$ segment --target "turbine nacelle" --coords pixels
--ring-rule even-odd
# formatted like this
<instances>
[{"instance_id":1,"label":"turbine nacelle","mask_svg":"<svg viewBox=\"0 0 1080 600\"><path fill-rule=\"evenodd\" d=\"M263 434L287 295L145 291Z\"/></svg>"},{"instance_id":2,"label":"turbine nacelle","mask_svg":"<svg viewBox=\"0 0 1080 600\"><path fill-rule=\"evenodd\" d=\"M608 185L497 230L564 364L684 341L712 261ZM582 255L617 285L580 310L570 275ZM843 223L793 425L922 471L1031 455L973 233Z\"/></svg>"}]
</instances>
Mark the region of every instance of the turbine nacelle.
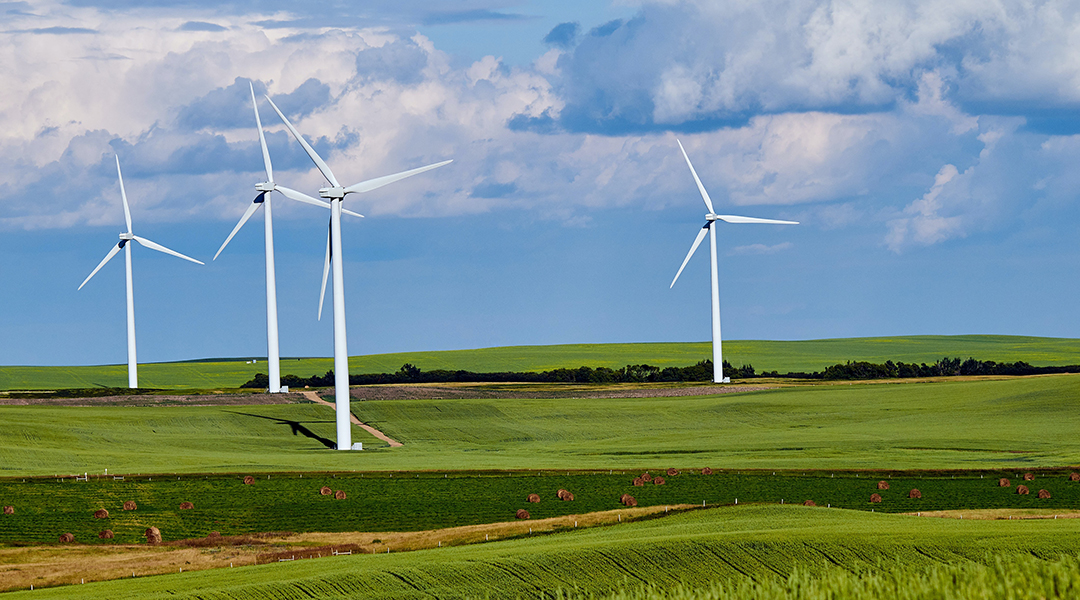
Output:
<instances>
[{"instance_id":1,"label":"turbine nacelle","mask_svg":"<svg viewBox=\"0 0 1080 600\"><path fill-rule=\"evenodd\" d=\"M121 232L119 235L119 239L122 240L121 246L128 241L135 239L134 234L129 232Z\"/></svg>"},{"instance_id":2,"label":"turbine nacelle","mask_svg":"<svg viewBox=\"0 0 1080 600\"><path fill-rule=\"evenodd\" d=\"M344 187L338 186L320 188L319 193L320 197L328 199L342 199L348 193Z\"/></svg>"},{"instance_id":3,"label":"turbine nacelle","mask_svg":"<svg viewBox=\"0 0 1080 600\"><path fill-rule=\"evenodd\" d=\"M274 182L263 182L255 184L255 188L257 191L267 193L275 191L277 186Z\"/></svg>"}]
</instances>

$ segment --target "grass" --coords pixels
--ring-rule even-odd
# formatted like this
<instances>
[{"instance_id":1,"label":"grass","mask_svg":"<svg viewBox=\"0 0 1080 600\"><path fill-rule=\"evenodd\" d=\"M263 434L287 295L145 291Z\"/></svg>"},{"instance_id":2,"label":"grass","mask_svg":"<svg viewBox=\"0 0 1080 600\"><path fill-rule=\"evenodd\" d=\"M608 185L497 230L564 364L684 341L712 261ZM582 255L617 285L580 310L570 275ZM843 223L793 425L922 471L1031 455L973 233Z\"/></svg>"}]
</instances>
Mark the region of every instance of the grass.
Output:
<instances>
[{"instance_id":1,"label":"grass","mask_svg":"<svg viewBox=\"0 0 1080 600\"><path fill-rule=\"evenodd\" d=\"M573 595L610 594L645 583L666 591L679 585L692 589L718 585L780 585L793 573L811 580L844 577L849 585L857 583L850 573L876 573L887 579L894 571L911 574L936 573L951 565L977 573L980 565L1012 565L1025 560L999 574L1006 581L1023 582L1025 574L1056 576L1072 567L1072 562L1055 563L1063 556L1076 556L1080 519L1031 521L962 521L801 507L749 506L696 511L647 521L482 544L403 553L345 556L88 584L77 588L80 598L282 598L484 598L553 597L556 589L569 590ZM72 587L12 593L11 598L71 597ZM984 578L990 597L1007 597L994 590L994 578ZM1075 570L1058 580L1075 587Z\"/></svg>"},{"instance_id":2,"label":"grass","mask_svg":"<svg viewBox=\"0 0 1080 600\"><path fill-rule=\"evenodd\" d=\"M964 336L910 336L794 341L731 340L724 343L725 358L734 365L751 364L759 371L815 371L847 360L922 362L931 363L945 356L1009 362L1021 360L1040 366L1080 364L1080 339L1010 336L968 335ZM656 366L688 366L711 356L710 342L690 343L581 344L542 346L521 346L465 350L398 353L350 357L351 373L395 372L407 362L426 370L515 371L537 371L580 366L620 368L628 364L650 364ZM140 384L150 388L185 389L235 388L267 369L264 360L251 365L247 359L215 360L141 364L139 368ZM97 366L0 366L0 390L27 389L60 389L126 385L126 365ZM333 369L331 358L304 358L282 360L282 373L307 377Z\"/></svg>"},{"instance_id":3,"label":"grass","mask_svg":"<svg viewBox=\"0 0 1080 600\"><path fill-rule=\"evenodd\" d=\"M24 476L81 473L177 473L214 472L555 469L757 468L770 469L925 469L1030 468L1080 464L1080 414L1074 408L1080 393L1080 374L1006 379L806 386L745 393L667 398L353 401L353 413L406 445L392 449L356 427L353 439L364 443L364 452L335 452L325 449L334 437L333 409L317 405L62 408L42 406L0 406L5 427L0 430L0 476Z\"/></svg>"}]
</instances>

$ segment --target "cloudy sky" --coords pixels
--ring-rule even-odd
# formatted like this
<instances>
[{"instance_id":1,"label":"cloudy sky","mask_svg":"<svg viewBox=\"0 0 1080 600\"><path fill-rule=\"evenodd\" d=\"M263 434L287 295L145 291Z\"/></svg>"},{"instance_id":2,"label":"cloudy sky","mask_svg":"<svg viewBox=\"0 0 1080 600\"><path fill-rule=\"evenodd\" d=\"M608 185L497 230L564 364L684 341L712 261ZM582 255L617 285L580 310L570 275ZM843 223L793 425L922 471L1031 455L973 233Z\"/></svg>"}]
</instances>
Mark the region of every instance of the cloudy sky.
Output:
<instances>
[{"instance_id":1,"label":"cloudy sky","mask_svg":"<svg viewBox=\"0 0 1080 600\"><path fill-rule=\"evenodd\" d=\"M210 260L264 180L248 85L273 98L346 184L451 158L454 164L346 201L367 219L346 219L343 234L350 354L579 342L700 341L709 339L708 254L699 251L673 290L667 289L706 212L675 142L681 139L721 213L799 220L801 226L729 225L720 228L721 295L725 337L732 339L805 339L880 335L988 333L1080 337L1076 306L1080 288L1080 4L1064 1L754 1L384 0L349 3L74 0L0 3L0 364L96 364L125 362L123 262L115 259L79 292L76 288L115 243L124 221L113 157L121 159L136 233L205 261L202 267L136 246L133 254L140 361L266 355L261 217L252 220L215 262ZM274 195L283 356L330 356L332 319L315 320L327 219L322 210ZM261 112L278 183L315 195L323 180L263 99Z\"/></svg>"}]
</instances>

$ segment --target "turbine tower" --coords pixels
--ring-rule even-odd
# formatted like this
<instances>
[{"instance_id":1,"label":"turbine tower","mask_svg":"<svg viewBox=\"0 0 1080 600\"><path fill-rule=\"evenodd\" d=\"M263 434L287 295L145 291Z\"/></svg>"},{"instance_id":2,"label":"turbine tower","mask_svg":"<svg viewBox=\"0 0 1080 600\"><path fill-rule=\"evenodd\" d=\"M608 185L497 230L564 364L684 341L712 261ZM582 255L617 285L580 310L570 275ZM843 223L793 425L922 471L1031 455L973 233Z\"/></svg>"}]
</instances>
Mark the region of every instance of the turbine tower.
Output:
<instances>
[{"instance_id":1,"label":"turbine tower","mask_svg":"<svg viewBox=\"0 0 1080 600\"><path fill-rule=\"evenodd\" d=\"M138 388L136 345L134 312L131 246L129 242L133 240L145 247L168 254L202 265L202 262L167 248L150 240L133 234L131 216L121 173L119 160L117 155L116 162L121 194L127 229L126 233L119 233L120 241L109 252L106 256L80 285L79 290L108 262L123 248L125 252L126 270L127 341L128 371L128 382L129 388Z\"/></svg>"},{"instance_id":2,"label":"turbine tower","mask_svg":"<svg viewBox=\"0 0 1080 600\"><path fill-rule=\"evenodd\" d=\"M717 215L707 191L703 185L681 143L677 140L681 151L692 174L708 211L705 216L706 222L699 232L669 288L672 288L707 233L710 235L711 281L712 336L713 348L714 383L725 383L731 380L723 376L723 367L718 277L716 243L716 221L739 224L746 223L782 224L794 225L799 222L728 215Z\"/></svg>"},{"instance_id":3,"label":"turbine tower","mask_svg":"<svg viewBox=\"0 0 1080 600\"><path fill-rule=\"evenodd\" d=\"M256 184L255 188L259 193L214 256L215 261L228 244L259 207L264 207L264 232L266 281L268 370L270 394L281 392L280 377L280 360L276 292L276 271L275 267L271 199L271 192L276 190L291 199L329 209L331 204L279 185L274 182L272 165L264 135L252 84L249 82L255 119L259 135L266 177L266 181ZM351 211L342 211L358 217L363 216Z\"/></svg>"},{"instance_id":4,"label":"turbine tower","mask_svg":"<svg viewBox=\"0 0 1080 600\"><path fill-rule=\"evenodd\" d=\"M333 286L335 395L337 450L351 450L350 403L344 293L341 234L341 213L346 212L342 206L344 197L349 194L368 192L403 179L449 164L452 160L445 161L395 174L364 181L348 186L341 186L329 167L300 134L268 96L265 97L293 136L302 147L330 185L319 190L320 196L330 201L331 213L326 261L324 265L324 289L328 264L332 262Z\"/></svg>"}]
</instances>

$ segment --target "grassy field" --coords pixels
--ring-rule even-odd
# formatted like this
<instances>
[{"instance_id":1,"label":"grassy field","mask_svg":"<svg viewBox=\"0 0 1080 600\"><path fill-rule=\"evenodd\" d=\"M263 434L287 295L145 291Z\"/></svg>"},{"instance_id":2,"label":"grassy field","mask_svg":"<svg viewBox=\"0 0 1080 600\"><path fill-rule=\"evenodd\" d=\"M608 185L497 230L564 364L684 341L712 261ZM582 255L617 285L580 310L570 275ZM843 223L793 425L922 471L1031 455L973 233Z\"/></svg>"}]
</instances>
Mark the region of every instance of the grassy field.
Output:
<instances>
[{"instance_id":1,"label":"grassy field","mask_svg":"<svg viewBox=\"0 0 1080 600\"><path fill-rule=\"evenodd\" d=\"M968 336L915 336L795 341L732 340L724 343L725 358L734 365L752 364L759 372L776 370L782 372L815 371L847 360L922 362L931 363L946 356L1005 362L1025 361L1039 366L1080 364L1080 339L972 335ZM512 371L537 371L584 366L620 368L628 364L648 364L662 367L691 365L712 355L710 342L686 343L593 344L505 347L468 350L399 353L350 357L350 373L396 372L406 362L426 370L445 369L481 372ZM148 388L189 389L235 388L267 369L263 360L251 365L247 359L142 364L139 369L140 383ZM0 366L0 390L77 388L126 385L126 365L99 366ZM282 359L282 373L307 377L333 369L331 358Z\"/></svg>"},{"instance_id":2,"label":"grassy field","mask_svg":"<svg viewBox=\"0 0 1080 600\"><path fill-rule=\"evenodd\" d=\"M364 443L364 452L337 452L326 450L334 436L333 410L319 405L64 408L40 406L0 406L0 477L81 473L176 473L213 472L552 469L760 468L765 469L919 469L1032 468L1080 464L1080 409L1080 374L1007 379L803 386L745 393L666 398L353 401L353 413L406 445L392 449L356 427L353 439Z\"/></svg>"},{"instance_id":3,"label":"grassy field","mask_svg":"<svg viewBox=\"0 0 1080 600\"><path fill-rule=\"evenodd\" d=\"M1041 573L1030 561L1077 555L1080 519L1025 521L981 521L942 519L790 506L744 506L695 511L653 520L489 543L404 553L342 556L267 565L122 580L10 594L10 598L69 598L77 588L79 598L197 598L212 599L271 597L278 598L550 598L558 588L577 594L603 594L644 583L666 590L678 585L703 588L720 583L780 582L795 570L811 578L854 572L889 573L891 568L923 573L945 565L1010 564L1021 558L1020 572Z\"/></svg>"}]
</instances>

